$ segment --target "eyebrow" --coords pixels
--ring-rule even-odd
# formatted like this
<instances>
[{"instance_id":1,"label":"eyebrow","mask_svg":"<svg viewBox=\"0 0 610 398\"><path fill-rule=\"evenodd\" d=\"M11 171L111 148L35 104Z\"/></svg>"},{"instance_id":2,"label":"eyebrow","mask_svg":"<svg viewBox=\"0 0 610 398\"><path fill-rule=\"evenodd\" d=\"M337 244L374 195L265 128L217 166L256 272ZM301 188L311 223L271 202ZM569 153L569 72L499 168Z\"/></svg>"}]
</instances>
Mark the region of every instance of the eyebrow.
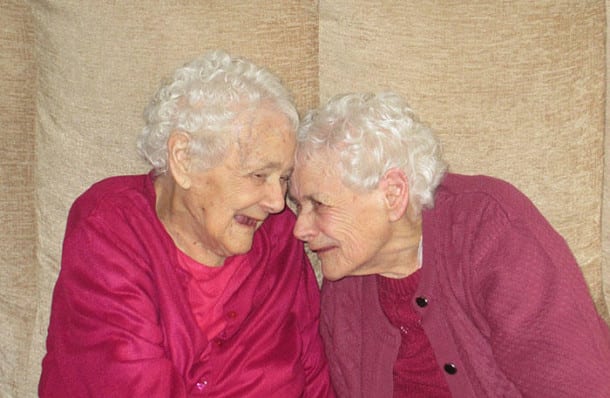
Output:
<instances>
[{"instance_id":1,"label":"eyebrow","mask_svg":"<svg viewBox=\"0 0 610 398\"><path fill-rule=\"evenodd\" d=\"M283 165L279 162L272 161L262 165L251 165L245 164L244 167L248 168L246 169L257 170L272 170L281 169ZM293 173L294 167L290 167L287 171L291 174Z\"/></svg>"},{"instance_id":2,"label":"eyebrow","mask_svg":"<svg viewBox=\"0 0 610 398\"><path fill-rule=\"evenodd\" d=\"M295 203L299 204L303 202L313 202L311 201L319 202L319 200L315 198L316 193L312 194L309 194L302 197L302 200L298 200L293 196L289 194L290 199L294 201Z\"/></svg>"},{"instance_id":3,"label":"eyebrow","mask_svg":"<svg viewBox=\"0 0 610 398\"><path fill-rule=\"evenodd\" d=\"M260 168L264 169L269 168L279 168L281 167L281 163L279 162L269 162L264 165L258 168Z\"/></svg>"}]
</instances>

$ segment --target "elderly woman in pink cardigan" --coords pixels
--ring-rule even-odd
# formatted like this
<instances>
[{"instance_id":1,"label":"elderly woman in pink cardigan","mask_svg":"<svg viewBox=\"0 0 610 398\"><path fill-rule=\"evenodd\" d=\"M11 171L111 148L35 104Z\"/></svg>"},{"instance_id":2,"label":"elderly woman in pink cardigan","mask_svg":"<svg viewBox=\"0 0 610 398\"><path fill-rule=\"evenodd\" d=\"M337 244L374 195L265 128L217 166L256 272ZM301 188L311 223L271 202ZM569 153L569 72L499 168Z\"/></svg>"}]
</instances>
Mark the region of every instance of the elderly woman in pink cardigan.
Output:
<instances>
[{"instance_id":1,"label":"elderly woman in pink cardigan","mask_svg":"<svg viewBox=\"0 0 610 398\"><path fill-rule=\"evenodd\" d=\"M319 331L319 288L301 243L291 235L296 216L284 207L288 181L293 168L298 114L289 94L275 75L247 60L215 50L177 69L171 79L159 88L145 112L146 123L138 147L154 169L147 175L111 177L94 185L75 201L68 219L59 278L55 287L47 343L39 389L40 397L162 398L211 397L334 397Z\"/></svg>"},{"instance_id":2,"label":"elderly woman in pink cardigan","mask_svg":"<svg viewBox=\"0 0 610 398\"><path fill-rule=\"evenodd\" d=\"M323 273L321 330L330 366L333 385L339 397L458 397L610 397L610 331L596 311L579 268L565 242L524 195L507 183L490 177L450 174L440 156L439 144L429 128L420 123L408 105L395 93L341 95L306 115L299 130L295 170L290 190L299 212L294 234L319 256Z\"/></svg>"}]
</instances>

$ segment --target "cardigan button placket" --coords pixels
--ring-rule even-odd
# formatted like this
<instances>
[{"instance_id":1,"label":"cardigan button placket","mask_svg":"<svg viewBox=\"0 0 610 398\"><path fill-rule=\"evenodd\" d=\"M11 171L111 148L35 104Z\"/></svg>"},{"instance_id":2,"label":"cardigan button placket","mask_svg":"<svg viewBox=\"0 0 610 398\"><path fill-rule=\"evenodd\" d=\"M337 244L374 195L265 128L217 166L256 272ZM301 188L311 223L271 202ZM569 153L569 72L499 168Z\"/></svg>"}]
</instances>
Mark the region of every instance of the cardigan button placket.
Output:
<instances>
[{"instance_id":1,"label":"cardigan button placket","mask_svg":"<svg viewBox=\"0 0 610 398\"><path fill-rule=\"evenodd\" d=\"M451 363L448 363L444 365L444 369L447 374L452 375L456 374L457 372L457 368L455 364Z\"/></svg>"},{"instance_id":2,"label":"cardigan button placket","mask_svg":"<svg viewBox=\"0 0 610 398\"><path fill-rule=\"evenodd\" d=\"M421 308L425 308L428 304L428 299L425 297L421 296L416 298L416 304Z\"/></svg>"}]
</instances>

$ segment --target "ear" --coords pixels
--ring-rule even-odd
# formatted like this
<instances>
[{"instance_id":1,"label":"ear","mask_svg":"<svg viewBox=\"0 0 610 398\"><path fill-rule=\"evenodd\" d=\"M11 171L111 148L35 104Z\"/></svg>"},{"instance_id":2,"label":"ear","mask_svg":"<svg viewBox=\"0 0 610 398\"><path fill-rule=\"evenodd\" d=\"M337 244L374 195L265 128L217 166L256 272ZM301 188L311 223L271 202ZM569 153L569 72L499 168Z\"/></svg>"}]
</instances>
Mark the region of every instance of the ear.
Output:
<instances>
[{"instance_id":1,"label":"ear","mask_svg":"<svg viewBox=\"0 0 610 398\"><path fill-rule=\"evenodd\" d=\"M403 170L396 168L392 168L383 175L379 184L379 188L382 192L388 212L389 221L397 221L406 213L409 202L409 187L407 177Z\"/></svg>"},{"instance_id":2,"label":"ear","mask_svg":"<svg viewBox=\"0 0 610 398\"><path fill-rule=\"evenodd\" d=\"M168 164L170 172L177 185L188 191L191 186L191 171L192 163L190 153L189 151L191 138L189 134L182 131L176 130L171 133L167 143L168 151Z\"/></svg>"}]
</instances>

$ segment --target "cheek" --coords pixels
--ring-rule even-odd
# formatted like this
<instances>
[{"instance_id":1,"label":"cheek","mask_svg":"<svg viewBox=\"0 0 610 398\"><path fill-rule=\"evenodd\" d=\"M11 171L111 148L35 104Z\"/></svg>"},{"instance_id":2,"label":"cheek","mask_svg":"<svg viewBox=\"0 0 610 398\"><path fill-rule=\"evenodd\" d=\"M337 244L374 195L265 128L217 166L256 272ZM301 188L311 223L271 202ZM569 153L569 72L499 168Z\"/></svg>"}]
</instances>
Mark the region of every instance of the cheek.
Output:
<instances>
[{"instance_id":1,"label":"cheek","mask_svg":"<svg viewBox=\"0 0 610 398\"><path fill-rule=\"evenodd\" d=\"M259 195L260 189L251 184L244 183L226 188L228 189L224 190L222 197L214 198L218 209L222 209L223 212L236 212L241 211L255 204L259 200L260 194Z\"/></svg>"},{"instance_id":2,"label":"cheek","mask_svg":"<svg viewBox=\"0 0 610 398\"><path fill-rule=\"evenodd\" d=\"M344 235L344 241L342 245L342 252L344 257L356 263L360 263L368 260L372 253L371 246L370 248L372 242L360 231L356 230L352 230Z\"/></svg>"},{"instance_id":3,"label":"cheek","mask_svg":"<svg viewBox=\"0 0 610 398\"><path fill-rule=\"evenodd\" d=\"M344 230L343 239L345 256L355 259L359 262L363 262L368 261L375 257L389 238L387 224L380 222L376 219L367 217L353 220L345 225L348 227Z\"/></svg>"},{"instance_id":4,"label":"cheek","mask_svg":"<svg viewBox=\"0 0 610 398\"><path fill-rule=\"evenodd\" d=\"M232 194L230 195L230 199L244 203L249 203L256 202L265 195L265 190L264 185L253 181L249 179L247 179L241 183L232 188Z\"/></svg>"},{"instance_id":5,"label":"cheek","mask_svg":"<svg viewBox=\"0 0 610 398\"><path fill-rule=\"evenodd\" d=\"M353 215L332 213L321 217L320 224L323 225L322 230L331 238L337 241L342 247L349 248L349 250L356 250L362 241L362 227L358 221Z\"/></svg>"}]
</instances>

